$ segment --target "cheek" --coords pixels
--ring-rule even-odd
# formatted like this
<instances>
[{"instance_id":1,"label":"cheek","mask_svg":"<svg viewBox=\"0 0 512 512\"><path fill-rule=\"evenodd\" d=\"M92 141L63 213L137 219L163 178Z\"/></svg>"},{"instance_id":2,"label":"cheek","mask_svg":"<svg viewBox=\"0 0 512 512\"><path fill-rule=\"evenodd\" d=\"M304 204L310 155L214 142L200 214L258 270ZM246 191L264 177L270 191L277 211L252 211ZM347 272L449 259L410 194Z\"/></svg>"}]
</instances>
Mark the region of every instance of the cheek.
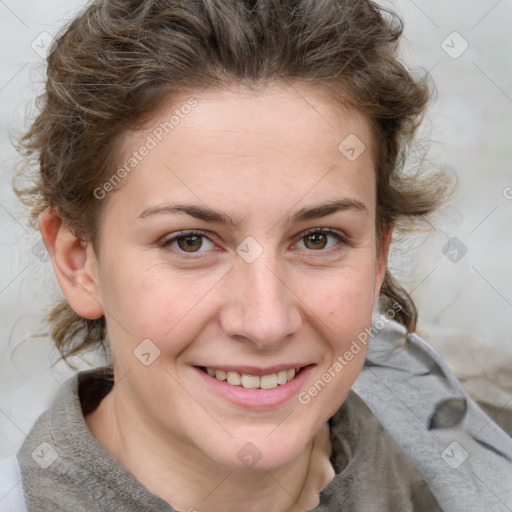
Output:
<instances>
[{"instance_id":1,"label":"cheek","mask_svg":"<svg viewBox=\"0 0 512 512\"><path fill-rule=\"evenodd\" d=\"M324 282L324 293L316 292L307 303L311 310L317 318L316 325L321 332L325 356L315 379L299 398L305 404L309 404L314 410L322 411L322 418L333 415L346 397L363 367L367 352L369 337L368 333L371 326L374 300L373 291L373 280L371 272L354 271L342 273Z\"/></svg>"},{"instance_id":2,"label":"cheek","mask_svg":"<svg viewBox=\"0 0 512 512\"><path fill-rule=\"evenodd\" d=\"M115 339L126 340L128 335L134 345L146 338L154 340L165 352L169 352L168 340L173 339L172 352L177 353L185 347L186 340L200 332L215 315L219 307L229 300L229 290L234 288L234 282L225 287L231 276L221 279L224 272L171 272L167 266L160 264L149 266L126 257L110 261L107 272L103 270L101 282L102 302L106 311L106 316L111 318L109 329L110 338L115 345ZM338 269L303 271L288 274L288 285L297 299L291 299L297 308L304 308L312 315L310 319L318 329L325 329L325 339L335 339L338 344L343 344L368 326L373 312L373 260L365 254L358 254L357 260Z\"/></svg>"},{"instance_id":3,"label":"cheek","mask_svg":"<svg viewBox=\"0 0 512 512\"><path fill-rule=\"evenodd\" d=\"M112 329L116 331L123 341L129 332L134 344L139 340L147 338L152 339L164 350L166 340L173 339L173 351L179 351L181 347L177 342L191 332L191 325L199 330L207 317L204 308L220 276L212 272L208 274L184 273L172 272L167 266L159 264L150 267L125 259L110 267L110 271L102 281L102 299L107 318L110 317ZM110 333L113 341L117 338L114 333Z\"/></svg>"},{"instance_id":4,"label":"cheek","mask_svg":"<svg viewBox=\"0 0 512 512\"><path fill-rule=\"evenodd\" d=\"M309 282L309 294L304 287L302 294L308 307L335 333L346 333L354 329L364 329L371 320L374 306L374 283L373 266L369 266L365 269L345 269L331 274L321 279L317 278L313 282Z\"/></svg>"}]
</instances>

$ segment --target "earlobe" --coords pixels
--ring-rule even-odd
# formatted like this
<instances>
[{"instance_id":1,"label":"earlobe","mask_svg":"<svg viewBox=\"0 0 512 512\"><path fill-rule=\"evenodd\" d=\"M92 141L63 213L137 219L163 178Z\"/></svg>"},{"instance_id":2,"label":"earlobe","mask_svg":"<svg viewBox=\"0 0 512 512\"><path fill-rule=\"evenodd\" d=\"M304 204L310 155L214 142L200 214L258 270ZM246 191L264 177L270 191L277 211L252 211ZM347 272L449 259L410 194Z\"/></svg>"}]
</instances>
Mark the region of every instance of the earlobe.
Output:
<instances>
[{"instance_id":1,"label":"earlobe","mask_svg":"<svg viewBox=\"0 0 512 512\"><path fill-rule=\"evenodd\" d=\"M94 319L102 317L104 313L100 300L97 274L97 259L90 243L77 238L69 228L53 210L47 209L39 215L39 222L42 238L50 256L55 274L64 295L73 310L79 315L88 319Z\"/></svg>"}]
</instances>

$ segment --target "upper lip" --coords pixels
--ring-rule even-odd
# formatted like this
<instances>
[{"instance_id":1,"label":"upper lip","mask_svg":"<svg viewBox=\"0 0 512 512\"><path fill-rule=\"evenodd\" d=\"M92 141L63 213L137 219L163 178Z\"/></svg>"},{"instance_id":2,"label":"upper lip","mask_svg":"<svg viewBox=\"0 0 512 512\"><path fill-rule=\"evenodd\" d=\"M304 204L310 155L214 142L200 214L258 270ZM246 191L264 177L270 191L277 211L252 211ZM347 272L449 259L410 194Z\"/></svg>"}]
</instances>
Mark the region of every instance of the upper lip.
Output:
<instances>
[{"instance_id":1,"label":"upper lip","mask_svg":"<svg viewBox=\"0 0 512 512\"><path fill-rule=\"evenodd\" d=\"M255 376L262 376L272 374L282 370L286 370L305 367L311 363L297 362L299 363L291 363L279 364L262 368L262 367L243 365L224 365L220 364L202 365L200 367L226 371L226 372L231 371L243 374Z\"/></svg>"}]
</instances>

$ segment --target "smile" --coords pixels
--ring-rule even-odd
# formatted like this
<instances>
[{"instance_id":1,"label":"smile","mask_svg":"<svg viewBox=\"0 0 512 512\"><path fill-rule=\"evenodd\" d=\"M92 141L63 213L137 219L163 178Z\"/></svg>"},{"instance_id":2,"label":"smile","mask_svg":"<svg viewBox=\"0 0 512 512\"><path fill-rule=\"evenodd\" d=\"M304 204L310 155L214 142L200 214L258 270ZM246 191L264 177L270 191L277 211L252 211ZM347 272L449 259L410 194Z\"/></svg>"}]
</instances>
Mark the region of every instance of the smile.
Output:
<instances>
[{"instance_id":1,"label":"smile","mask_svg":"<svg viewBox=\"0 0 512 512\"><path fill-rule=\"evenodd\" d=\"M228 371L212 368L201 367L201 370L217 380L223 381L233 386L242 387L246 389L272 389L286 384L293 379L300 373L303 368L301 367L280 370L280 371L259 376L242 373L235 371Z\"/></svg>"}]
</instances>

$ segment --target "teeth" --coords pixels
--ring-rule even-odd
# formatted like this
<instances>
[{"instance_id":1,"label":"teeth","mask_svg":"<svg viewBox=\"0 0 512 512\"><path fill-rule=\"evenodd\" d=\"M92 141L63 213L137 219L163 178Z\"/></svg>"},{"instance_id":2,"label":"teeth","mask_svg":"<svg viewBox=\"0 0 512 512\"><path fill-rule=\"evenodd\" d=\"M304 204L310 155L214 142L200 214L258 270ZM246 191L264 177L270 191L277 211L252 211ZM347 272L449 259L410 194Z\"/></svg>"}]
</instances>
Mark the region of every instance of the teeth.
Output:
<instances>
[{"instance_id":1,"label":"teeth","mask_svg":"<svg viewBox=\"0 0 512 512\"><path fill-rule=\"evenodd\" d=\"M205 368L208 375L222 381L227 381L230 385L241 386L248 389L254 388L269 389L274 389L279 385L283 385L292 380L301 368L294 368L287 370L282 370L276 373L262 376L261 377L252 375L242 374L232 371L228 371L228 372L211 368Z\"/></svg>"},{"instance_id":2,"label":"teeth","mask_svg":"<svg viewBox=\"0 0 512 512\"><path fill-rule=\"evenodd\" d=\"M288 380L287 376L287 372L286 370L282 370L278 372L277 373L277 384L281 385L286 384Z\"/></svg>"},{"instance_id":3,"label":"teeth","mask_svg":"<svg viewBox=\"0 0 512 512\"><path fill-rule=\"evenodd\" d=\"M272 389L276 387L277 387L278 383L277 382L277 375L278 374L274 373L273 374L267 375L260 377L260 387L263 389Z\"/></svg>"},{"instance_id":4,"label":"teeth","mask_svg":"<svg viewBox=\"0 0 512 512\"><path fill-rule=\"evenodd\" d=\"M260 386L260 377L243 374L241 377L241 382L243 387L246 388L259 388Z\"/></svg>"},{"instance_id":5,"label":"teeth","mask_svg":"<svg viewBox=\"0 0 512 512\"><path fill-rule=\"evenodd\" d=\"M226 372L221 370L215 370L215 377L220 380L222 381L226 380L227 376Z\"/></svg>"},{"instance_id":6,"label":"teeth","mask_svg":"<svg viewBox=\"0 0 512 512\"><path fill-rule=\"evenodd\" d=\"M241 385L242 379L241 381L241 376L242 375L237 372L232 371L228 371L227 374L227 381L229 384L236 385Z\"/></svg>"}]
</instances>

